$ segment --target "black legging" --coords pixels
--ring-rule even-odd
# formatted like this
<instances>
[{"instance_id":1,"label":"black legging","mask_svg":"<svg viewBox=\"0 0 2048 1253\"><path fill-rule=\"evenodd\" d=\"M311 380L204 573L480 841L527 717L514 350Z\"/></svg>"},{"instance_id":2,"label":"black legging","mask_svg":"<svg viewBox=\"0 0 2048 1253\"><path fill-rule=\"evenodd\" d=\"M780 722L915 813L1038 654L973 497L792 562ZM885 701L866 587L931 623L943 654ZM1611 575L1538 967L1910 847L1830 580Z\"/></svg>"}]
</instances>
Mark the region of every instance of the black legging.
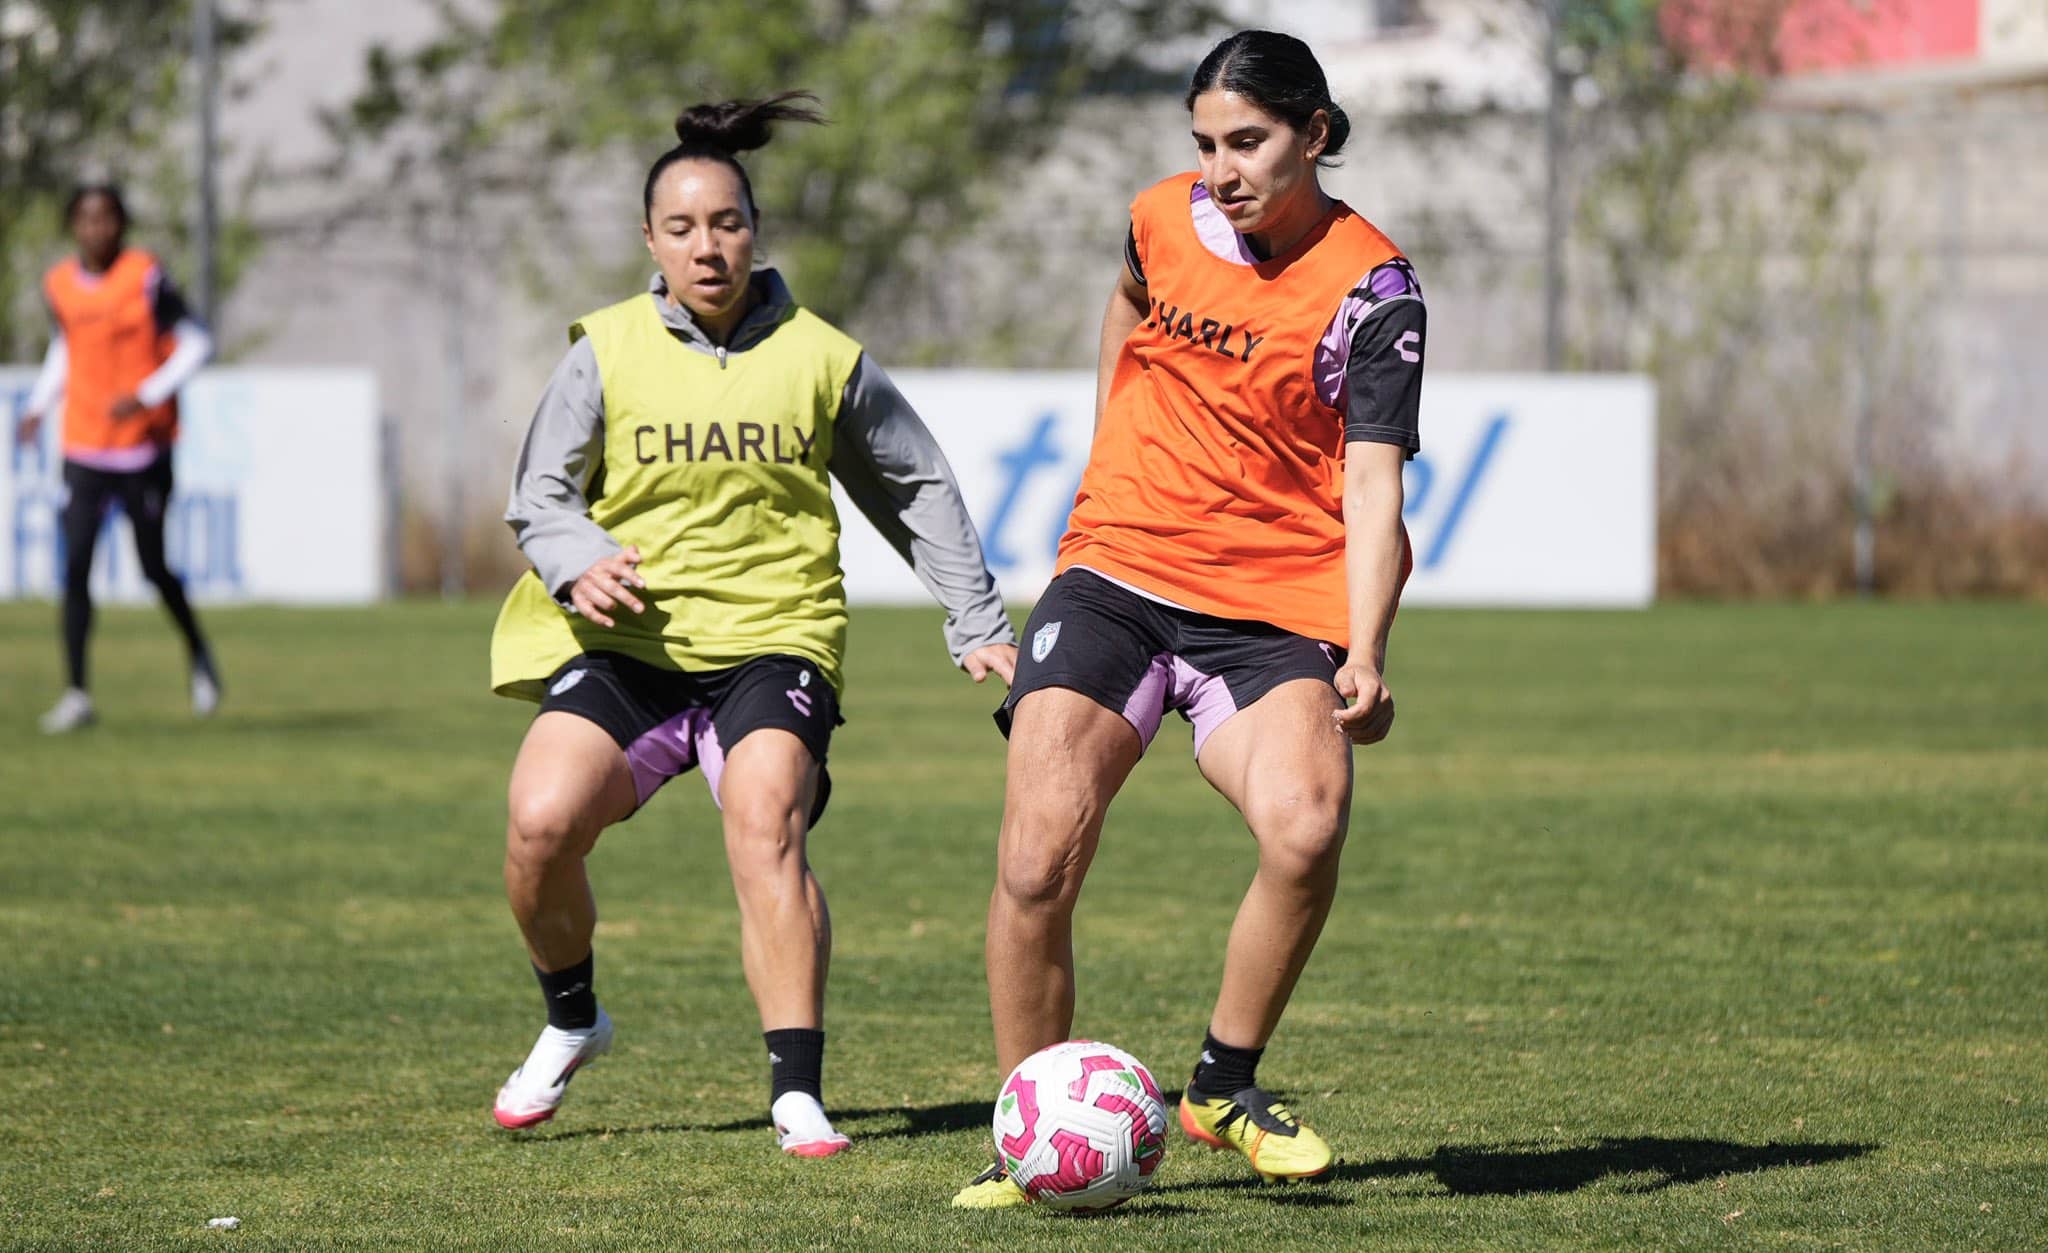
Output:
<instances>
[{"instance_id":1,"label":"black legging","mask_svg":"<svg viewBox=\"0 0 2048 1253\"><path fill-rule=\"evenodd\" d=\"M118 500L131 525L142 572L156 590L182 634L195 666L208 667L208 650L178 577L169 570L165 557L164 521L172 486L172 455L166 450L149 468L132 472L105 472L67 460L62 468L69 498L62 515L66 557L62 624L70 684L80 689L86 688L86 647L93 617L89 578L97 539L111 502Z\"/></svg>"}]
</instances>

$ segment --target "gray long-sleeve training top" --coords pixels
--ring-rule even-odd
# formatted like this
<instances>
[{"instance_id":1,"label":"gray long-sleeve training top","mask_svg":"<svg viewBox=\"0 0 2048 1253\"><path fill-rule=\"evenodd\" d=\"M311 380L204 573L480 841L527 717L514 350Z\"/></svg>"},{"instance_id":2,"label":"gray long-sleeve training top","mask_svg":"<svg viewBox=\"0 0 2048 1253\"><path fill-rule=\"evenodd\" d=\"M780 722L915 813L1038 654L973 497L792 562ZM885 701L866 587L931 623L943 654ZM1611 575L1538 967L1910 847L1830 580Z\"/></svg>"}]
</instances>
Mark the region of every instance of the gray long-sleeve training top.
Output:
<instances>
[{"instance_id":1,"label":"gray long-sleeve training top","mask_svg":"<svg viewBox=\"0 0 2048 1253\"><path fill-rule=\"evenodd\" d=\"M956 665L975 648L1016 640L953 473L935 439L884 371L864 352L843 391L829 465L831 474L947 612L944 631L949 654ZM516 467L505 519L545 588L567 608L572 585L594 562L621 551L621 546L589 517L588 485L604 461L605 405L595 352L587 336L576 341L554 370L536 410ZM720 359L745 351L771 334L790 313L795 303L781 275L771 269L753 275L757 303L723 347L714 343L684 308L669 301L663 277L655 275L649 289L667 329L684 345Z\"/></svg>"}]
</instances>

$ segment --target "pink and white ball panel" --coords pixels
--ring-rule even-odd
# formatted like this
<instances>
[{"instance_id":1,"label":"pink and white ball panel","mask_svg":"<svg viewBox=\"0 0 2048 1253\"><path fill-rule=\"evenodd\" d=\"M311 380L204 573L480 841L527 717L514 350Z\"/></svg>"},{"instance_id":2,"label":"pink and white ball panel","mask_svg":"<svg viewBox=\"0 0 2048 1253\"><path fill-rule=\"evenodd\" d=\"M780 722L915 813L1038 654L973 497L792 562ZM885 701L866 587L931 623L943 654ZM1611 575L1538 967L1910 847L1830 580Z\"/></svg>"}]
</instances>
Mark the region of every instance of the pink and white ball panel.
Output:
<instances>
[{"instance_id":1,"label":"pink and white ball panel","mask_svg":"<svg viewBox=\"0 0 2048 1253\"><path fill-rule=\"evenodd\" d=\"M1075 1040L1045 1048L1025 1060L1006 1079L994 1108L993 1131L996 1147L1012 1178L1033 1200L1054 1209L1083 1211L1109 1208L1131 1198L1148 1186L1165 1152L1166 1111L1161 1092L1149 1071L1131 1054L1097 1041Z\"/></svg>"}]
</instances>

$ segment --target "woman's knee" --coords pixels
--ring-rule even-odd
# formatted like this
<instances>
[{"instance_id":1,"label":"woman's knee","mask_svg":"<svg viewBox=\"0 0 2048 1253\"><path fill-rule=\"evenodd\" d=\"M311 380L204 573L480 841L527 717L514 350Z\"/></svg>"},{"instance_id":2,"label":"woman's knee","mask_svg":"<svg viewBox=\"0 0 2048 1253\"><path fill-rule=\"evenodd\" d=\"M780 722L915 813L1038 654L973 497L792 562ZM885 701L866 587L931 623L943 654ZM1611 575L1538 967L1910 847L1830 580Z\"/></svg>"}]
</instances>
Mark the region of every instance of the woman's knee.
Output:
<instances>
[{"instance_id":1,"label":"woman's knee","mask_svg":"<svg viewBox=\"0 0 2048 1253\"><path fill-rule=\"evenodd\" d=\"M510 800L507 859L523 865L544 866L586 855L604 826L601 818L592 812L589 804L566 790L532 786L515 793Z\"/></svg>"},{"instance_id":2,"label":"woman's knee","mask_svg":"<svg viewBox=\"0 0 2048 1253\"><path fill-rule=\"evenodd\" d=\"M1258 843L1261 869L1300 879L1320 879L1333 874L1340 858L1348 824L1348 789L1307 782L1262 797L1247 807L1245 817Z\"/></svg>"},{"instance_id":3,"label":"woman's knee","mask_svg":"<svg viewBox=\"0 0 2048 1253\"><path fill-rule=\"evenodd\" d=\"M1106 810L1142 751L1140 738L1127 720L1078 693L1064 689L1044 689L1030 693L1019 705L1009 744L1008 781L1000 845L997 892L1016 906L1029 909L1071 909L1080 889Z\"/></svg>"},{"instance_id":4,"label":"woman's knee","mask_svg":"<svg viewBox=\"0 0 2048 1253\"><path fill-rule=\"evenodd\" d=\"M1070 908L1077 897L1086 871L1086 849L1090 833L1084 821L1075 822L1075 815L1051 813L1036 808L1010 815L1001 838L997 889L1014 906L1036 910Z\"/></svg>"},{"instance_id":5,"label":"woman's knee","mask_svg":"<svg viewBox=\"0 0 2048 1253\"><path fill-rule=\"evenodd\" d=\"M803 865L805 812L799 797L786 789L758 789L722 796L724 828L729 864L734 875L741 879L778 876Z\"/></svg>"},{"instance_id":6,"label":"woman's knee","mask_svg":"<svg viewBox=\"0 0 2048 1253\"><path fill-rule=\"evenodd\" d=\"M631 815L640 798L626 756L604 729L576 715L557 711L541 713L530 727L513 768L508 794L508 863L541 867L587 854L604 828Z\"/></svg>"}]
</instances>

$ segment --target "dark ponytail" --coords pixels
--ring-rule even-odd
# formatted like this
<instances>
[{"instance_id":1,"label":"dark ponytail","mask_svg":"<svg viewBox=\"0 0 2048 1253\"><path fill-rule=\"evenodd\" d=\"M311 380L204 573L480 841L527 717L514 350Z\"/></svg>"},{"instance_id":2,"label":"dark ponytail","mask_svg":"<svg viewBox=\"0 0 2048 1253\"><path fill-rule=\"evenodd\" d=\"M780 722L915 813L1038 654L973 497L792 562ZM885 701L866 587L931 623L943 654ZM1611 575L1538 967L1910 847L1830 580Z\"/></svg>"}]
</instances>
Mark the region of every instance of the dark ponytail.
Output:
<instances>
[{"instance_id":1,"label":"dark ponytail","mask_svg":"<svg viewBox=\"0 0 2048 1253\"><path fill-rule=\"evenodd\" d=\"M1347 142L1352 127L1346 114L1332 99L1324 72L1307 44L1292 36L1265 30L1243 30L1225 39L1211 50L1196 69L1184 103L1191 110L1196 97L1217 88L1239 94L1299 131L1305 131L1318 109L1327 115L1330 134L1319 164L1330 165Z\"/></svg>"},{"instance_id":2,"label":"dark ponytail","mask_svg":"<svg viewBox=\"0 0 2048 1253\"><path fill-rule=\"evenodd\" d=\"M826 123L815 94L805 91L791 91L760 100L735 100L698 104L684 110L674 122L678 143L656 159L647 176L643 193L643 215L651 218L652 199L659 178L670 165L682 159L707 159L727 164L738 176L749 212L758 218L749 177L735 154L760 148L770 141L774 124L781 122Z\"/></svg>"}]
</instances>

